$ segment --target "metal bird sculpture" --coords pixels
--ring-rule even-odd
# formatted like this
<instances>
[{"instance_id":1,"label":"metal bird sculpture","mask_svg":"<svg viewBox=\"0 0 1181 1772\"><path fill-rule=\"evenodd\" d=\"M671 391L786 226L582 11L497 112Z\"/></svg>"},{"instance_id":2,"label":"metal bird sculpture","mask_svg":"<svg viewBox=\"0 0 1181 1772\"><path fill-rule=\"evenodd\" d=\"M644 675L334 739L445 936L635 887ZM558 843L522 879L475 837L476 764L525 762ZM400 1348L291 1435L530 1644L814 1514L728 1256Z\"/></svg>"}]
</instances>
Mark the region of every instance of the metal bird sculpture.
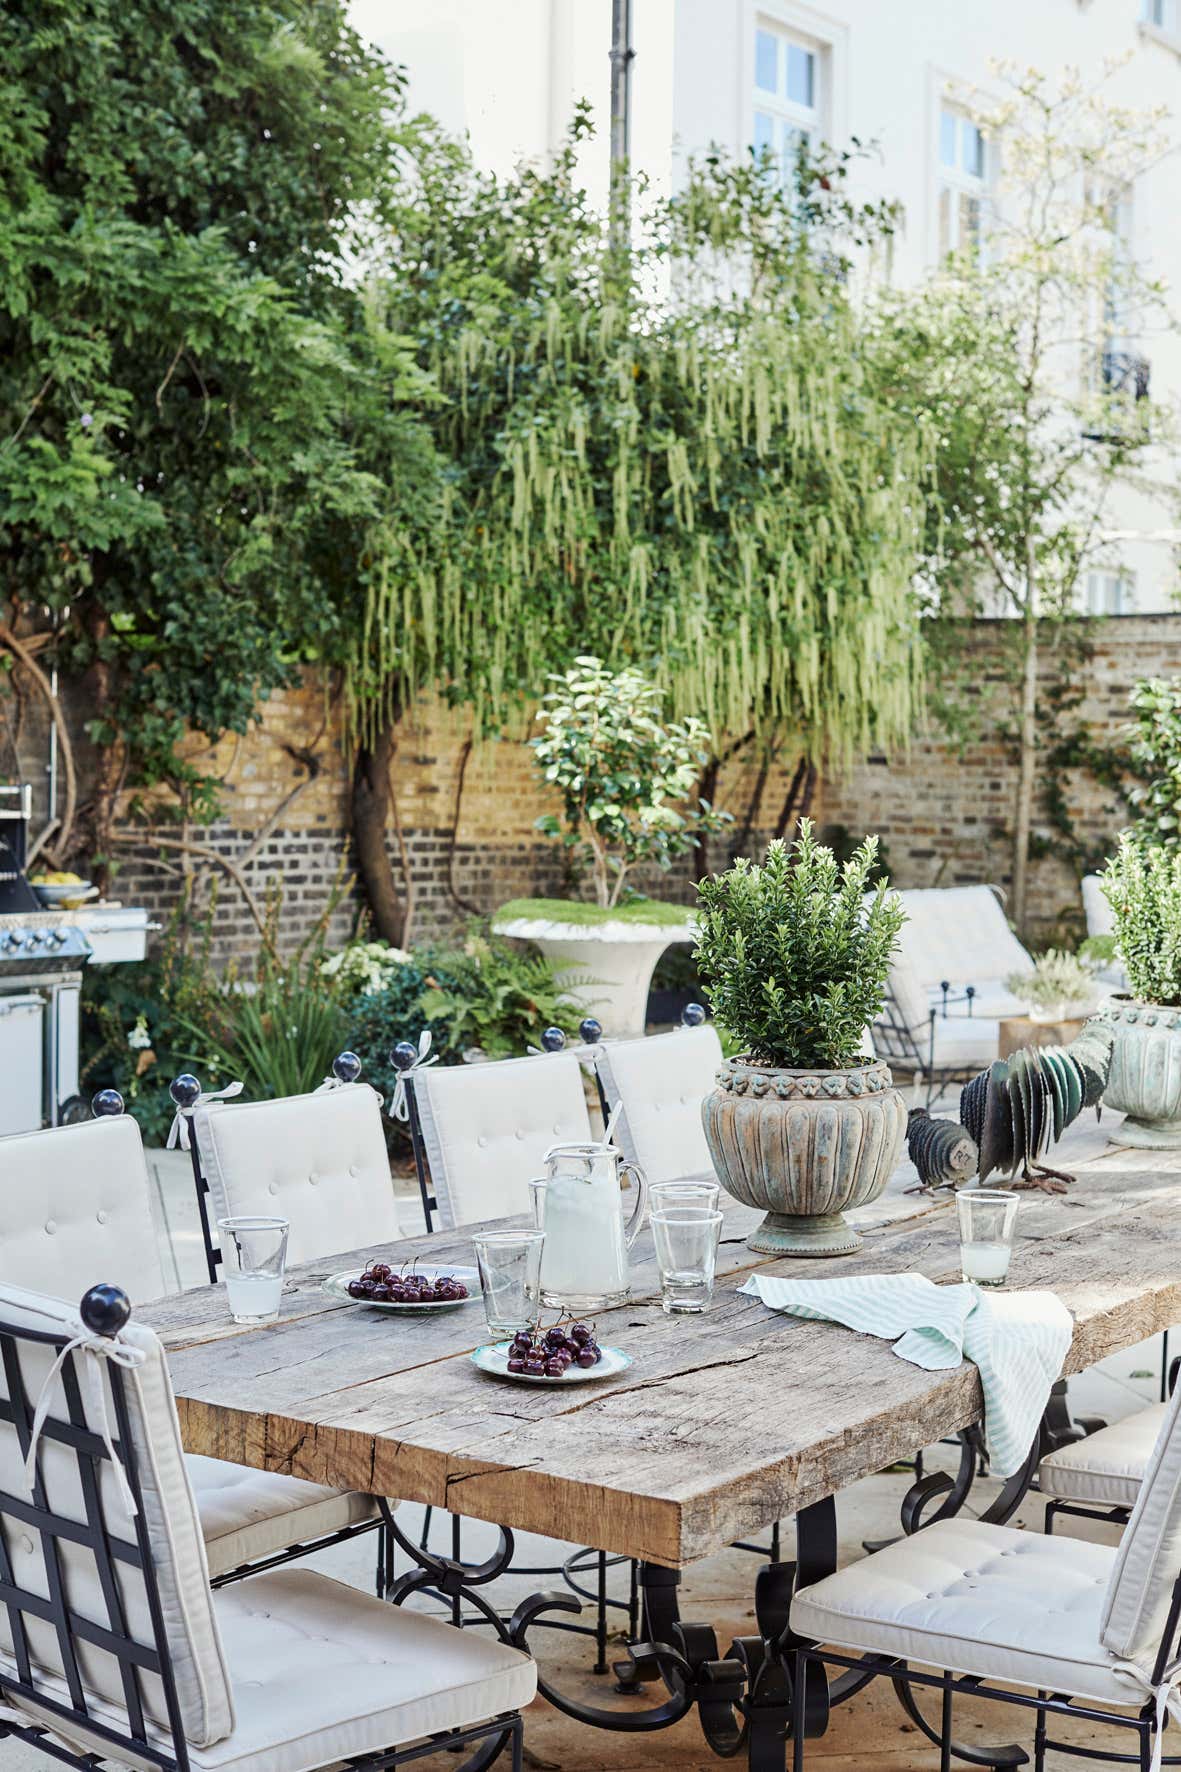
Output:
<instances>
[{"instance_id":1,"label":"metal bird sculpture","mask_svg":"<svg viewBox=\"0 0 1181 1772\"><path fill-rule=\"evenodd\" d=\"M1011 1186L1063 1193L1073 1177L1038 1161L1086 1106L1099 1110L1110 1067L1113 1035L1109 1026L1097 1018L1088 1021L1081 1034L1066 1047L1025 1047L994 1063L965 1083L960 1095L960 1122L933 1118L923 1109L912 1110L908 1120L907 1147L923 1187L958 1186L976 1174L982 1184L996 1171L1008 1175Z\"/></svg>"}]
</instances>

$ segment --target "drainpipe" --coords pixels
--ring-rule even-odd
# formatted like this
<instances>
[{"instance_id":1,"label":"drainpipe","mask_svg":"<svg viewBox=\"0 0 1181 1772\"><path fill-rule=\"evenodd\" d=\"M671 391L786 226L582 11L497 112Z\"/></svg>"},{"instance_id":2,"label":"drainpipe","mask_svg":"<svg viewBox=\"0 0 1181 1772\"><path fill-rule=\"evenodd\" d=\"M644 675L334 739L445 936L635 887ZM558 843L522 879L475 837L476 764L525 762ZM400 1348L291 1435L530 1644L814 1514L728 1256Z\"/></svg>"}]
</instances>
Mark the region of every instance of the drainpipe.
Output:
<instances>
[{"instance_id":1,"label":"drainpipe","mask_svg":"<svg viewBox=\"0 0 1181 1772\"><path fill-rule=\"evenodd\" d=\"M635 54L632 44L632 15L631 0L612 0L612 27L610 106L611 200L611 236L615 247L625 249L629 243L629 184L627 169L630 153L630 125L631 67Z\"/></svg>"}]
</instances>

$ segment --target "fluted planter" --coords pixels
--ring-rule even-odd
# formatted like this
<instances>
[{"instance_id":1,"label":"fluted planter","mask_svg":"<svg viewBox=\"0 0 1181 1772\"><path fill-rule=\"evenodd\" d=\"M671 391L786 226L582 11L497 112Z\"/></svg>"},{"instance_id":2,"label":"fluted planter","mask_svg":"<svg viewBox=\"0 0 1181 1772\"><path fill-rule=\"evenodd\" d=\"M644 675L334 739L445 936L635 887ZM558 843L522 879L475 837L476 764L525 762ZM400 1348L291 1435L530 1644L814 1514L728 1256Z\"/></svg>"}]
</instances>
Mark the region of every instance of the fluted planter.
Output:
<instances>
[{"instance_id":1,"label":"fluted planter","mask_svg":"<svg viewBox=\"0 0 1181 1772\"><path fill-rule=\"evenodd\" d=\"M1100 1018L1113 1028L1114 1039L1109 1077L1102 1096L1103 1104L1120 1111L1128 1117L1110 1133L1116 1143L1142 1148L1181 1148L1181 1008L1148 1004L1118 997L1104 1006Z\"/></svg>"},{"instance_id":2,"label":"fluted planter","mask_svg":"<svg viewBox=\"0 0 1181 1772\"><path fill-rule=\"evenodd\" d=\"M702 1103L704 1131L719 1179L733 1197L766 1213L763 1222L747 1241L754 1251L787 1256L835 1256L856 1251L862 1241L843 1217L844 1210L869 1203L882 1192L902 1153L908 1112L886 1065L877 1060L832 1072L780 1069L735 1057L719 1071L715 1090Z\"/></svg>"}]
</instances>

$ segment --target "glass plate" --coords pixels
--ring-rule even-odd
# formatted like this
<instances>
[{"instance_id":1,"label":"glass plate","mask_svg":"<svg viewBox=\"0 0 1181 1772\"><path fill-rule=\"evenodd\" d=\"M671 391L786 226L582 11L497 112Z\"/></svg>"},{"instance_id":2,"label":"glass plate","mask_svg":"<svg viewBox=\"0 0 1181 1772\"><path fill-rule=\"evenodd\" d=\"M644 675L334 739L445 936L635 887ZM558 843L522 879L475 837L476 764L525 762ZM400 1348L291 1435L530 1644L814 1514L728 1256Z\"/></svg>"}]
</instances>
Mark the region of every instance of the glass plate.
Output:
<instances>
[{"instance_id":1,"label":"glass plate","mask_svg":"<svg viewBox=\"0 0 1181 1772\"><path fill-rule=\"evenodd\" d=\"M361 1270L350 1270L331 1275L322 1282L322 1290L350 1305L386 1312L405 1314L422 1314L461 1308L482 1298L478 1270L463 1266L432 1266L418 1263L414 1271L423 1277L432 1279L446 1275L462 1282L468 1287L468 1297L463 1299L413 1303L400 1303L352 1298L347 1291L349 1282L358 1278Z\"/></svg>"},{"instance_id":2,"label":"glass plate","mask_svg":"<svg viewBox=\"0 0 1181 1772\"><path fill-rule=\"evenodd\" d=\"M633 1357L616 1348L601 1345L602 1359L593 1367L587 1369L572 1364L561 1378L512 1373L507 1368L509 1341L494 1344L486 1344L475 1349L471 1355L472 1362L483 1372L513 1382L554 1387L597 1380L622 1373L633 1364Z\"/></svg>"}]
</instances>

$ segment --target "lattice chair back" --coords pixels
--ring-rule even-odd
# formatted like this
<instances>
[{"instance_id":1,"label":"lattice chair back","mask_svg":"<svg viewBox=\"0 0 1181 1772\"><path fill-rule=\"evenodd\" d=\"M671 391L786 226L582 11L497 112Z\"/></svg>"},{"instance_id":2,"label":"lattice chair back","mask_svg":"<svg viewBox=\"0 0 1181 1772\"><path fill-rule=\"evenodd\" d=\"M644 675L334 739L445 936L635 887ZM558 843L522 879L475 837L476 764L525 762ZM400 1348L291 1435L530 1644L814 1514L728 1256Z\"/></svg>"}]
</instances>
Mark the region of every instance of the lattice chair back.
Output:
<instances>
[{"instance_id":1,"label":"lattice chair back","mask_svg":"<svg viewBox=\"0 0 1181 1772\"><path fill-rule=\"evenodd\" d=\"M642 1168L649 1184L714 1173L702 1123L701 1103L713 1088L724 1056L716 1029L707 1022L648 1037L622 1041L605 1041L596 1051L596 1067L608 1107L622 1103L613 1138L627 1160Z\"/></svg>"},{"instance_id":2,"label":"lattice chair back","mask_svg":"<svg viewBox=\"0 0 1181 1772\"><path fill-rule=\"evenodd\" d=\"M320 1092L249 1104L219 1103L198 1106L192 1118L196 1145L209 1190L209 1205L213 1221L228 1216L283 1216L289 1220L288 1262L293 1264L393 1241L401 1236L378 1096L369 1085L357 1082Z\"/></svg>"},{"instance_id":3,"label":"lattice chair back","mask_svg":"<svg viewBox=\"0 0 1181 1772\"><path fill-rule=\"evenodd\" d=\"M528 1181L542 1172L545 1153L555 1144L593 1140L579 1060L571 1053L555 1052L533 1057L416 1070L405 1086L413 1090L415 1113L411 1117L412 1136L419 1136L433 1187L439 1226L453 1228L484 1219L530 1212Z\"/></svg>"},{"instance_id":4,"label":"lattice chair back","mask_svg":"<svg viewBox=\"0 0 1181 1772\"><path fill-rule=\"evenodd\" d=\"M1174 1391L1146 1470L1131 1519L1123 1534L1107 1591L1100 1627L1101 1641L1106 1649L1158 1678L1176 1656L1181 1574L1181 1384Z\"/></svg>"},{"instance_id":5,"label":"lattice chair back","mask_svg":"<svg viewBox=\"0 0 1181 1772\"><path fill-rule=\"evenodd\" d=\"M235 1724L231 1691L210 1592L204 1545L187 1477L170 1380L161 1345L150 1329L129 1322L126 1295L104 1285L87 1292L80 1309L53 1297L10 1287L0 1290L0 1699L80 1750L135 1764L186 1767L186 1743L205 1748L227 1737Z\"/></svg>"},{"instance_id":6,"label":"lattice chair back","mask_svg":"<svg viewBox=\"0 0 1181 1772\"><path fill-rule=\"evenodd\" d=\"M173 1289L165 1279L152 1215L150 1179L138 1124L118 1111L123 1104L111 1090L105 1118L0 1139L0 1280L56 1293L66 1289L81 1292L95 1271L110 1274L119 1282L134 1285L139 1296L155 1300Z\"/></svg>"}]
</instances>

